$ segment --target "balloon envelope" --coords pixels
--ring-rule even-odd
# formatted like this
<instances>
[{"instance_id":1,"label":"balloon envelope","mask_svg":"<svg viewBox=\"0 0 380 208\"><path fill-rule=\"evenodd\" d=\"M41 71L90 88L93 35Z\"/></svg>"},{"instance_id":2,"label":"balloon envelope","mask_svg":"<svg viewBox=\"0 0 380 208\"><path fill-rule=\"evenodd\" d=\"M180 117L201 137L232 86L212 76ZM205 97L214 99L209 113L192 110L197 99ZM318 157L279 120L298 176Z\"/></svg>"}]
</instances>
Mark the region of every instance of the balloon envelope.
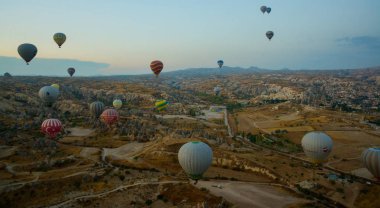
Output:
<instances>
[{"instance_id":1,"label":"balloon envelope","mask_svg":"<svg viewBox=\"0 0 380 208\"><path fill-rule=\"evenodd\" d=\"M42 123L41 127L41 131L52 139L56 138L57 134L62 130L62 124L60 120L56 119L47 119Z\"/></svg>"},{"instance_id":2,"label":"balloon envelope","mask_svg":"<svg viewBox=\"0 0 380 208\"><path fill-rule=\"evenodd\" d=\"M57 89L58 91L60 87L58 84L57 84L52 84L51 86Z\"/></svg>"},{"instance_id":3,"label":"balloon envelope","mask_svg":"<svg viewBox=\"0 0 380 208\"><path fill-rule=\"evenodd\" d=\"M67 69L68 74L69 72L70 77L72 77L75 72L75 69L71 67Z\"/></svg>"},{"instance_id":4,"label":"balloon envelope","mask_svg":"<svg viewBox=\"0 0 380 208\"><path fill-rule=\"evenodd\" d=\"M380 148L369 148L362 152L361 158L362 162L367 169L371 172L373 176L379 180L380 180Z\"/></svg>"},{"instance_id":5,"label":"balloon envelope","mask_svg":"<svg viewBox=\"0 0 380 208\"><path fill-rule=\"evenodd\" d=\"M216 96L219 96L220 94L222 89L220 89L222 88L218 86L214 88L214 92Z\"/></svg>"},{"instance_id":6,"label":"balloon envelope","mask_svg":"<svg viewBox=\"0 0 380 208\"><path fill-rule=\"evenodd\" d=\"M223 60L218 60L217 63L220 69L223 65L224 63L224 61Z\"/></svg>"},{"instance_id":7,"label":"balloon envelope","mask_svg":"<svg viewBox=\"0 0 380 208\"><path fill-rule=\"evenodd\" d=\"M66 37L64 33L55 33L53 37L54 41L56 42L59 47L60 49L62 45L65 41L66 39Z\"/></svg>"},{"instance_id":8,"label":"balloon envelope","mask_svg":"<svg viewBox=\"0 0 380 208\"><path fill-rule=\"evenodd\" d=\"M270 41L274 35L275 34L271 31L267 31L269 32L266 32L266 36Z\"/></svg>"},{"instance_id":9,"label":"balloon envelope","mask_svg":"<svg viewBox=\"0 0 380 208\"><path fill-rule=\"evenodd\" d=\"M196 179L196 180L201 178L204 172L206 172L210 165L211 165L212 161L213 154L211 148L206 144L202 142L195 141L193 142L189 142L183 145L179 150L178 155L178 159L181 166L184 170L192 179Z\"/></svg>"},{"instance_id":10,"label":"balloon envelope","mask_svg":"<svg viewBox=\"0 0 380 208\"><path fill-rule=\"evenodd\" d=\"M268 8L267 6L266 11L268 14L271 12L271 8L269 7Z\"/></svg>"},{"instance_id":11,"label":"balloon envelope","mask_svg":"<svg viewBox=\"0 0 380 208\"><path fill-rule=\"evenodd\" d=\"M114 109L107 109L104 111L103 112L100 117L102 121L108 125L111 125L117 121L119 117L118 112Z\"/></svg>"},{"instance_id":12,"label":"balloon envelope","mask_svg":"<svg viewBox=\"0 0 380 208\"><path fill-rule=\"evenodd\" d=\"M32 44L26 43L22 44L18 47L18 52L20 56L24 59L27 64L36 56L37 52L37 47Z\"/></svg>"},{"instance_id":13,"label":"balloon envelope","mask_svg":"<svg viewBox=\"0 0 380 208\"><path fill-rule=\"evenodd\" d=\"M150 67L154 74L157 76L159 75L163 68L163 63L161 61L157 60L153 61L152 61L150 65Z\"/></svg>"},{"instance_id":14,"label":"balloon envelope","mask_svg":"<svg viewBox=\"0 0 380 208\"><path fill-rule=\"evenodd\" d=\"M90 104L90 111L92 115L96 118L100 118L99 117L102 113L104 109L105 105L103 103L99 101L95 101Z\"/></svg>"},{"instance_id":15,"label":"balloon envelope","mask_svg":"<svg viewBox=\"0 0 380 208\"><path fill-rule=\"evenodd\" d=\"M168 102L165 100L158 100L155 102L155 106L158 111L161 111L166 109L168 105Z\"/></svg>"},{"instance_id":16,"label":"balloon envelope","mask_svg":"<svg viewBox=\"0 0 380 208\"><path fill-rule=\"evenodd\" d=\"M120 109L122 106L122 101L120 99L116 99L113 101L113 105L116 109Z\"/></svg>"},{"instance_id":17,"label":"balloon envelope","mask_svg":"<svg viewBox=\"0 0 380 208\"><path fill-rule=\"evenodd\" d=\"M267 11L267 7L265 6L261 6L260 9L263 14Z\"/></svg>"},{"instance_id":18,"label":"balloon envelope","mask_svg":"<svg viewBox=\"0 0 380 208\"><path fill-rule=\"evenodd\" d=\"M39 91L39 96L45 103L50 104L54 103L57 99L59 94L59 90L52 86L43 86Z\"/></svg>"},{"instance_id":19,"label":"balloon envelope","mask_svg":"<svg viewBox=\"0 0 380 208\"><path fill-rule=\"evenodd\" d=\"M301 144L306 156L312 160L312 162L317 163L323 163L327 158L331 152L332 151L333 143L332 139L326 134L322 132L310 132L306 134L305 134L302 139Z\"/></svg>"}]
</instances>

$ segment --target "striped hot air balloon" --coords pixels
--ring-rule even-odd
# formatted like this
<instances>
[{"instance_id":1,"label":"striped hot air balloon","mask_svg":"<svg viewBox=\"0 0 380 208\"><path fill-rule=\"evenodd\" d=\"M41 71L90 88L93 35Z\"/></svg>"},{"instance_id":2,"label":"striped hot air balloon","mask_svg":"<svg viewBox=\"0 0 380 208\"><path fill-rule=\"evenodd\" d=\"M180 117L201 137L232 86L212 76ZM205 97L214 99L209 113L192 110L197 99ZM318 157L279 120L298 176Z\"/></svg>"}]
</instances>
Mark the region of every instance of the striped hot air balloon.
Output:
<instances>
[{"instance_id":1,"label":"striped hot air balloon","mask_svg":"<svg viewBox=\"0 0 380 208\"><path fill-rule=\"evenodd\" d=\"M194 142L189 142L185 144L179 149L178 156L178 160L181 166L184 170L190 177L192 179L197 180L201 178L204 172L206 172L212 162L213 153L210 147L206 144L202 142L196 141L192 141Z\"/></svg>"},{"instance_id":2,"label":"striped hot air balloon","mask_svg":"<svg viewBox=\"0 0 380 208\"><path fill-rule=\"evenodd\" d=\"M308 157L315 163L317 164L322 163L326 160L331 151L333 146L333 142L331 138L326 134L322 132L316 132L310 132L304 135L302 139L301 144L306 155Z\"/></svg>"},{"instance_id":3,"label":"striped hot air balloon","mask_svg":"<svg viewBox=\"0 0 380 208\"><path fill-rule=\"evenodd\" d=\"M150 67L153 72L156 76L157 77L159 75L163 68L163 63L161 61L157 60L153 61L152 61L150 65Z\"/></svg>"},{"instance_id":4,"label":"striped hot air balloon","mask_svg":"<svg viewBox=\"0 0 380 208\"><path fill-rule=\"evenodd\" d=\"M56 138L57 134L62 130L62 124L60 120L56 119L47 119L42 123L41 127L41 131L52 139Z\"/></svg>"},{"instance_id":5,"label":"striped hot air balloon","mask_svg":"<svg viewBox=\"0 0 380 208\"><path fill-rule=\"evenodd\" d=\"M363 152L361 156L362 162L366 168L370 171L375 178L380 181L380 148L370 148L363 151Z\"/></svg>"},{"instance_id":6,"label":"striped hot air balloon","mask_svg":"<svg viewBox=\"0 0 380 208\"><path fill-rule=\"evenodd\" d=\"M99 117L102 113L104 109L104 105L105 106L102 102L98 101L97 101L90 103L90 111L92 115L96 118L100 118Z\"/></svg>"},{"instance_id":7,"label":"striped hot air balloon","mask_svg":"<svg viewBox=\"0 0 380 208\"><path fill-rule=\"evenodd\" d=\"M117 121L119 117L118 112L114 109L106 109L100 116L101 120L108 125L111 125Z\"/></svg>"},{"instance_id":8,"label":"striped hot air balloon","mask_svg":"<svg viewBox=\"0 0 380 208\"><path fill-rule=\"evenodd\" d=\"M165 100L157 100L155 103L155 108L159 111L165 110L167 108L168 104L169 103Z\"/></svg>"}]
</instances>

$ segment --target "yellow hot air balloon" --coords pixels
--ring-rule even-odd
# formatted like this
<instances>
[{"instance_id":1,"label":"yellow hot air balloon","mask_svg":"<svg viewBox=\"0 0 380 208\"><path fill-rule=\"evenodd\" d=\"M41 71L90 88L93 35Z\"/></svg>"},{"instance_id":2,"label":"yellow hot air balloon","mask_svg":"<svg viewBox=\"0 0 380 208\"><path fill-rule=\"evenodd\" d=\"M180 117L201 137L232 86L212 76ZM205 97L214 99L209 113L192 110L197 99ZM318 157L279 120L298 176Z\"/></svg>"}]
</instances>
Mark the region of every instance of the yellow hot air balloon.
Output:
<instances>
[{"instance_id":1,"label":"yellow hot air balloon","mask_svg":"<svg viewBox=\"0 0 380 208\"><path fill-rule=\"evenodd\" d=\"M60 49L62 45L65 41L66 39L66 37L64 33L55 33L53 37L54 41L56 42L59 47Z\"/></svg>"},{"instance_id":2,"label":"yellow hot air balloon","mask_svg":"<svg viewBox=\"0 0 380 208\"><path fill-rule=\"evenodd\" d=\"M59 90L60 88L61 87L57 84L52 84L51 86Z\"/></svg>"},{"instance_id":3,"label":"yellow hot air balloon","mask_svg":"<svg viewBox=\"0 0 380 208\"><path fill-rule=\"evenodd\" d=\"M122 106L122 101L120 99L116 99L113 101L113 105L116 109L120 109Z\"/></svg>"},{"instance_id":4,"label":"yellow hot air balloon","mask_svg":"<svg viewBox=\"0 0 380 208\"><path fill-rule=\"evenodd\" d=\"M161 111L166 109L168 104L169 103L165 100L158 100L155 102L155 106L158 111Z\"/></svg>"}]
</instances>

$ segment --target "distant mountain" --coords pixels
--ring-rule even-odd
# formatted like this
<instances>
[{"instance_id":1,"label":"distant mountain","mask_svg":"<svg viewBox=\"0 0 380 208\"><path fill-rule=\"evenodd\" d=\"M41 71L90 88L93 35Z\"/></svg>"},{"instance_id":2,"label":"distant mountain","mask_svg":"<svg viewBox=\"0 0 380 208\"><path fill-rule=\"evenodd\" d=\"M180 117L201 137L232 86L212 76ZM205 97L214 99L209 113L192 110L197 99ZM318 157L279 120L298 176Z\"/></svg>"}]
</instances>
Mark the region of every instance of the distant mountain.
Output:
<instances>
[{"instance_id":1,"label":"distant mountain","mask_svg":"<svg viewBox=\"0 0 380 208\"><path fill-rule=\"evenodd\" d=\"M165 76L200 76L221 75L233 75L246 74L259 73L266 72L270 71L270 70L258 68L259 67L240 68L242 67L233 67L223 66L221 69L217 68L192 68L166 72L161 73Z\"/></svg>"}]
</instances>

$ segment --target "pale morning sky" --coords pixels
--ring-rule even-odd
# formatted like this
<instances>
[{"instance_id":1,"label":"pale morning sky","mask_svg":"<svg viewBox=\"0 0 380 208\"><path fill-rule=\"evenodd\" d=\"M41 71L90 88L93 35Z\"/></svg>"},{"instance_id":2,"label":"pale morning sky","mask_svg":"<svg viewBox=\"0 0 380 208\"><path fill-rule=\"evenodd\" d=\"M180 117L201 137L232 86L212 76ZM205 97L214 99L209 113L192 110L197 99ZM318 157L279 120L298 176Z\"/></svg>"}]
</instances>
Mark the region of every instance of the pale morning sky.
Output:
<instances>
[{"instance_id":1,"label":"pale morning sky","mask_svg":"<svg viewBox=\"0 0 380 208\"><path fill-rule=\"evenodd\" d=\"M149 62L156 59L164 61L165 71L197 67L216 67L217 59L223 59L226 66L239 66L244 67L255 66L271 69L289 68L294 69L324 69L380 66L380 0L277 0L265 1L243 0L72 0L57 1L37 0L0 0L0 72L8 71L12 74L23 74L60 75L65 74L68 67L76 67L79 75L108 74L139 74L150 73ZM18 45L25 42L35 44L39 52L30 66L26 66L17 53ZM68 37L60 50L51 37L57 32L64 32ZM259 8L264 4L272 8L271 14L262 14ZM268 41L264 34L270 29L275 33L272 40Z\"/></svg>"}]
</instances>

